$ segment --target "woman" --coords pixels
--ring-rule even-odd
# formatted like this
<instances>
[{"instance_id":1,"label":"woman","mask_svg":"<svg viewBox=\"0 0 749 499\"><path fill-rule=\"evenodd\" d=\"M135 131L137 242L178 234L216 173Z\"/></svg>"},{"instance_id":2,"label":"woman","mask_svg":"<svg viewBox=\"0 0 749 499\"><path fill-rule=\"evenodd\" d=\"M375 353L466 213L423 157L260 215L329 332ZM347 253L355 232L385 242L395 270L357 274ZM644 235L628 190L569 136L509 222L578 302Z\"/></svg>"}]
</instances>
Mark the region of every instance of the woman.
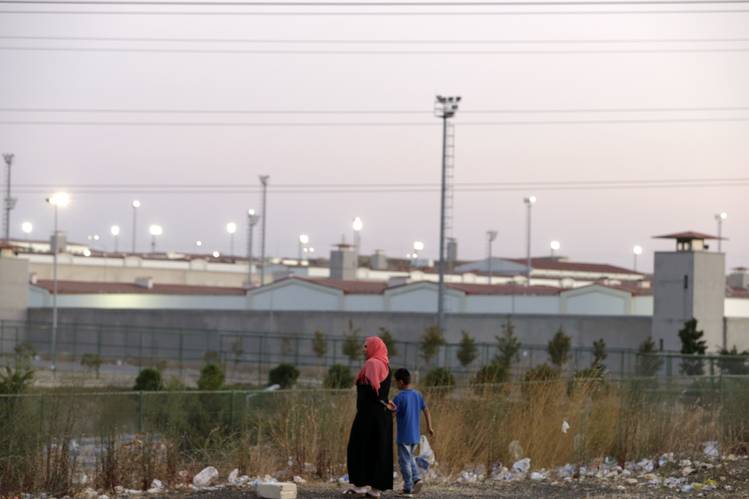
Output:
<instances>
[{"instance_id":1,"label":"woman","mask_svg":"<svg viewBox=\"0 0 749 499\"><path fill-rule=\"evenodd\" d=\"M367 337L364 344L365 364L356 378L357 398L357 411L352 427L347 452L347 458L349 481L355 487L345 491L344 494L363 495L380 498L381 491L393 488L393 451L392 447L393 435L391 414L387 408L388 397L391 380L387 347L379 337Z\"/></svg>"}]
</instances>

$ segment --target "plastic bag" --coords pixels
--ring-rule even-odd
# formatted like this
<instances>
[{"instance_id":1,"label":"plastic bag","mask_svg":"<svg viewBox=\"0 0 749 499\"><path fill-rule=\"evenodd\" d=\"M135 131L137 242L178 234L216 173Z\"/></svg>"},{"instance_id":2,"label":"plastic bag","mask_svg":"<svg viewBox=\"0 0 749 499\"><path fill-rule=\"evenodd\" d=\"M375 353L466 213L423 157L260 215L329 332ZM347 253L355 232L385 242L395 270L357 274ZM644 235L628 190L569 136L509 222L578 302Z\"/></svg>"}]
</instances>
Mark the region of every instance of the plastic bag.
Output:
<instances>
[{"instance_id":1,"label":"plastic bag","mask_svg":"<svg viewBox=\"0 0 749 499\"><path fill-rule=\"evenodd\" d=\"M426 436L421 434L419 445L419 453L415 460L418 467L425 472L427 472L430 466L434 465L436 461L433 451Z\"/></svg>"}]
</instances>

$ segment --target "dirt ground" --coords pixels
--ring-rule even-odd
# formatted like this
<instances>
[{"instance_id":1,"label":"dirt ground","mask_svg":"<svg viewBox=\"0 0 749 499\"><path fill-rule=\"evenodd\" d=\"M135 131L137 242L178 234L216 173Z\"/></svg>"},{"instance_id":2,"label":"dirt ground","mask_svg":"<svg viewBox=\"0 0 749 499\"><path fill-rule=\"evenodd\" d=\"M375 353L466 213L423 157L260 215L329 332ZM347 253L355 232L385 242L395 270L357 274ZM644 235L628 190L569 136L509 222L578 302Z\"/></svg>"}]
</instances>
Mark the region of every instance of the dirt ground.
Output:
<instances>
[{"instance_id":1,"label":"dirt ground","mask_svg":"<svg viewBox=\"0 0 749 499\"><path fill-rule=\"evenodd\" d=\"M603 480L594 478L574 479L567 482L550 480L535 482L529 480L519 481L487 481L477 484L427 483L418 497L425 499L461 499L491 497L502 499L539 498L562 499L584 498L595 499L613 498L624 499L655 498L659 499L700 497L717 498L749 498L749 459L740 459L736 461L724 461L709 469L701 469L688 477L688 484L703 484L713 479L716 489L686 492L661 486L657 487L649 485L642 479L638 479L638 485L628 484L622 480ZM343 488L334 484L312 484L306 483L298 486L300 499L342 498ZM254 493L243 490L224 489L214 491L193 493L186 496L192 499L245 498L256 497ZM398 497L395 492L389 491L382 497ZM662 477L676 475L676 469L673 474L659 473Z\"/></svg>"}]
</instances>

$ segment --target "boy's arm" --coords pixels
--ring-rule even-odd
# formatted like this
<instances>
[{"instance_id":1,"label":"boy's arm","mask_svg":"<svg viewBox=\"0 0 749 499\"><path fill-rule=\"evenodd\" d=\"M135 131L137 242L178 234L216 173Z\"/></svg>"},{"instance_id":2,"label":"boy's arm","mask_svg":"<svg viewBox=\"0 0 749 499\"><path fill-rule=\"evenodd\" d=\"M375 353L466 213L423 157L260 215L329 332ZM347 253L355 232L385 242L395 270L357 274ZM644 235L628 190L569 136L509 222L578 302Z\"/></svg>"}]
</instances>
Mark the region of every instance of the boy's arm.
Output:
<instances>
[{"instance_id":1,"label":"boy's arm","mask_svg":"<svg viewBox=\"0 0 749 499\"><path fill-rule=\"evenodd\" d=\"M429 409L425 406L423 410L425 417L425 418L427 425L427 430L429 434L430 438L434 436L434 428L433 430L431 415Z\"/></svg>"}]
</instances>

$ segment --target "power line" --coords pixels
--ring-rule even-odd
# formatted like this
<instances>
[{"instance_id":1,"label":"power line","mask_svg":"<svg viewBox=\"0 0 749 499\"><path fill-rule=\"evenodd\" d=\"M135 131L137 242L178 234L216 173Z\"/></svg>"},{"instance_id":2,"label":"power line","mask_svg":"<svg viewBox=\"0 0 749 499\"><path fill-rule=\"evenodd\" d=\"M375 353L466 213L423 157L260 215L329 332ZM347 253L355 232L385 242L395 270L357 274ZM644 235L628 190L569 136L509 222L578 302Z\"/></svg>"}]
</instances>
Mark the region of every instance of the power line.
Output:
<instances>
[{"instance_id":1,"label":"power line","mask_svg":"<svg viewBox=\"0 0 749 499\"><path fill-rule=\"evenodd\" d=\"M292 128L309 127L437 127L439 123L427 122L155 122L93 121L82 122L74 121L30 121L0 120L0 125L29 126L101 126L166 127L249 127L287 127ZM545 120L465 122L459 122L460 126L527 126L550 125L586 125L609 124L649 124L682 123L720 123L745 122L749 121L749 117L731 117L729 118L684 118L662 119L622 119L600 120Z\"/></svg>"},{"instance_id":2,"label":"power line","mask_svg":"<svg viewBox=\"0 0 749 499\"><path fill-rule=\"evenodd\" d=\"M379 1L311 1L307 2L289 1L255 1L239 0L233 1L219 0L213 1L145 0L0 0L0 4L17 5L70 5L125 6L226 6L271 7L276 8L295 7L354 7L358 8L385 7L506 7L549 6L584 6L589 5L596 6L625 5L702 5L725 4L748 4L749 0L573 0L481 1L470 0L457 2L453 1L443 1L439 2L431 1L424 2L402 1L383 2Z\"/></svg>"},{"instance_id":3,"label":"power line","mask_svg":"<svg viewBox=\"0 0 749 499\"><path fill-rule=\"evenodd\" d=\"M254 38L188 38L142 37L101 37L55 36L6 35L0 35L0 40L107 42L164 43L212 43L282 44L363 45L454 45L537 44L646 44L717 43L744 43L749 42L749 38L665 38L589 39L490 39L486 40L470 39L319 39L276 39Z\"/></svg>"},{"instance_id":4,"label":"power line","mask_svg":"<svg viewBox=\"0 0 749 499\"><path fill-rule=\"evenodd\" d=\"M268 115L412 115L433 115L433 110L401 109L387 109L383 110L371 109L340 109L336 110L324 109L204 109L192 108L181 109L167 108L135 108L131 109L119 108L44 108L22 107L0 107L0 112L17 113L75 113L98 114L216 114L239 115L245 114ZM749 111L749 106L704 106L700 107L672 107L600 108L512 108L474 109L462 110L460 114L585 114L608 113L671 113L694 112L720 112Z\"/></svg>"},{"instance_id":5,"label":"power line","mask_svg":"<svg viewBox=\"0 0 749 499\"><path fill-rule=\"evenodd\" d=\"M0 10L0 14L15 15L94 15L117 16L198 16L202 17L211 16L275 16L308 17L345 16L349 17L366 16L404 16L409 17L428 16L447 17L470 16L516 16L559 15L566 16L589 15L673 15L696 14L726 14L749 13L749 9L698 9L640 10L599 10L587 11L583 10L521 11L448 11L433 12L425 11L401 11L397 12L371 11L366 12L346 11L333 11L319 12L301 11L297 12L227 11L146 11L126 10L122 11L108 10L103 11L81 10Z\"/></svg>"},{"instance_id":6,"label":"power line","mask_svg":"<svg viewBox=\"0 0 749 499\"><path fill-rule=\"evenodd\" d=\"M152 53L175 54L234 54L257 55L434 55L438 56L451 55L553 55L618 54L677 53L742 53L749 52L749 47L743 48L685 48L663 49L618 49L542 50L327 50L277 50L255 49L182 49L160 48L121 48L99 47L95 48L77 47L42 47L20 46L0 46L0 51L43 52L115 53Z\"/></svg>"}]
</instances>

